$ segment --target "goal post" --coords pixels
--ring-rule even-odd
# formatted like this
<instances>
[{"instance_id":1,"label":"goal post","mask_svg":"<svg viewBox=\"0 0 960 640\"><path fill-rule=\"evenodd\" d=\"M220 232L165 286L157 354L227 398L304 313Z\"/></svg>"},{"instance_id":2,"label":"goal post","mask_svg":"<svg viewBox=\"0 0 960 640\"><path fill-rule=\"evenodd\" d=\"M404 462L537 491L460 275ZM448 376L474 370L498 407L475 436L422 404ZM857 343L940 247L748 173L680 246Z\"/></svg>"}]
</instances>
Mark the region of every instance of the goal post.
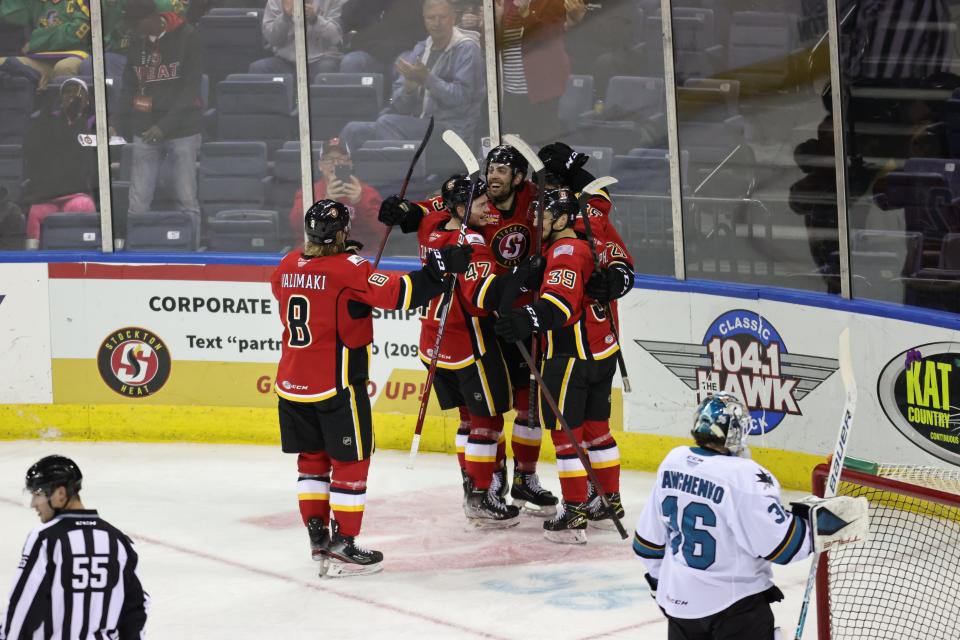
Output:
<instances>
[{"instance_id":1,"label":"goal post","mask_svg":"<svg viewBox=\"0 0 960 640\"><path fill-rule=\"evenodd\" d=\"M870 503L870 538L864 544L839 546L822 555L819 561L816 591L819 640L848 640L868 638L872 640L922 640L960 638L960 470L935 467L879 464L847 458L837 495L864 496ZM813 493L822 496L829 471L829 464L820 464L813 470Z\"/></svg>"}]
</instances>

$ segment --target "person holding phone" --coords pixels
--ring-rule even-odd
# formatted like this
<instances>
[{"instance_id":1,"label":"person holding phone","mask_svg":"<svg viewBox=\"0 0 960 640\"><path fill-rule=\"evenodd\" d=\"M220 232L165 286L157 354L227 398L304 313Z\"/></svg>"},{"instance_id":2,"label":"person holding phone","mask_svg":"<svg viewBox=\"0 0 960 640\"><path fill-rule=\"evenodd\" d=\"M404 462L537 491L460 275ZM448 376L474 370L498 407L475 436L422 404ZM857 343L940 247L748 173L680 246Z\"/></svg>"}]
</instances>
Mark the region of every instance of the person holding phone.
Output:
<instances>
[{"instance_id":1,"label":"person holding phone","mask_svg":"<svg viewBox=\"0 0 960 640\"><path fill-rule=\"evenodd\" d=\"M314 200L331 199L347 205L351 211L351 239L368 246L376 245L382 232L382 228L376 219L383 197L372 187L353 174L353 166L347 145L339 138L333 138L324 142L317 167L321 175L314 185ZM289 216L290 224L297 242L302 242L304 212L302 190L297 190Z\"/></svg>"}]
</instances>

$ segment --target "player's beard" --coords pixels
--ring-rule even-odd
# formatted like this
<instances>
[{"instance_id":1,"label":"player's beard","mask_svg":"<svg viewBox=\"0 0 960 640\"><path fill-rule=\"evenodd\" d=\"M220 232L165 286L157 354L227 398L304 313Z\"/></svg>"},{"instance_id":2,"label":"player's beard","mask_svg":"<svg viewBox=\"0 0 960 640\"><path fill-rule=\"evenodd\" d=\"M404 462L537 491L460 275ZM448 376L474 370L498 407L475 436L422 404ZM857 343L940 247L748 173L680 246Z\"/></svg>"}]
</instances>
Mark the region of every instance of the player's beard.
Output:
<instances>
[{"instance_id":1,"label":"player's beard","mask_svg":"<svg viewBox=\"0 0 960 640\"><path fill-rule=\"evenodd\" d=\"M497 196L490 192L489 186L487 193L489 199L493 204L499 208L499 205L504 204L513 196L515 192L511 185L507 185L503 195Z\"/></svg>"}]
</instances>

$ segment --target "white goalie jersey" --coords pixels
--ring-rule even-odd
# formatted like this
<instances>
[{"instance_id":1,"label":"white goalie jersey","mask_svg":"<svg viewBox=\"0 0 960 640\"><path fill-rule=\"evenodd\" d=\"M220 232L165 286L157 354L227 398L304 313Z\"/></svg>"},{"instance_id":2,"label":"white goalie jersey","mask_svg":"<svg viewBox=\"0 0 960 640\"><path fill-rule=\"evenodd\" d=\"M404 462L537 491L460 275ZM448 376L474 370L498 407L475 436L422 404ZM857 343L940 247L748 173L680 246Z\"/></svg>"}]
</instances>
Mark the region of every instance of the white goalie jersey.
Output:
<instances>
[{"instance_id":1,"label":"white goalie jersey","mask_svg":"<svg viewBox=\"0 0 960 640\"><path fill-rule=\"evenodd\" d=\"M722 611L738 600L765 591L773 585L770 563L786 564L806 557L813 551L807 521L795 516L781 504L779 483L771 473L750 459L724 455L703 448L683 446L673 449L660 465L652 493L639 518L633 543L634 551L644 562L651 576L658 579L657 602L670 616L687 619L702 618Z\"/></svg>"}]
</instances>

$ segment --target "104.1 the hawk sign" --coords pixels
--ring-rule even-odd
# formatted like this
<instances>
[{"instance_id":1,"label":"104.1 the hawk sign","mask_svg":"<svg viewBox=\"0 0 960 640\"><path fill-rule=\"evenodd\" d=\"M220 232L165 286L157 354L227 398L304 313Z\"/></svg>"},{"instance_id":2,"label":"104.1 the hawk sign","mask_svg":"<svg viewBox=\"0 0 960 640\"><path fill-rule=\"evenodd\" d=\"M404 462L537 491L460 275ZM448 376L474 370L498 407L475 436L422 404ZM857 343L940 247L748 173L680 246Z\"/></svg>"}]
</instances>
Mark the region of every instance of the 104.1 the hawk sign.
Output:
<instances>
[{"instance_id":1,"label":"104.1 the hawk sign","mask_svg":"<svg viewBox=\"0 0 960 640\"><path fill-rule=\"evenodd\" d=\"M938 342L914 347L898 354L883 368L878 381L878 395L883 411L896 428L915 444L929 453L953 464L960 464L960 406L952 404L955 394L960 392L960 343Z\"/></svg>"}]
</instances>

